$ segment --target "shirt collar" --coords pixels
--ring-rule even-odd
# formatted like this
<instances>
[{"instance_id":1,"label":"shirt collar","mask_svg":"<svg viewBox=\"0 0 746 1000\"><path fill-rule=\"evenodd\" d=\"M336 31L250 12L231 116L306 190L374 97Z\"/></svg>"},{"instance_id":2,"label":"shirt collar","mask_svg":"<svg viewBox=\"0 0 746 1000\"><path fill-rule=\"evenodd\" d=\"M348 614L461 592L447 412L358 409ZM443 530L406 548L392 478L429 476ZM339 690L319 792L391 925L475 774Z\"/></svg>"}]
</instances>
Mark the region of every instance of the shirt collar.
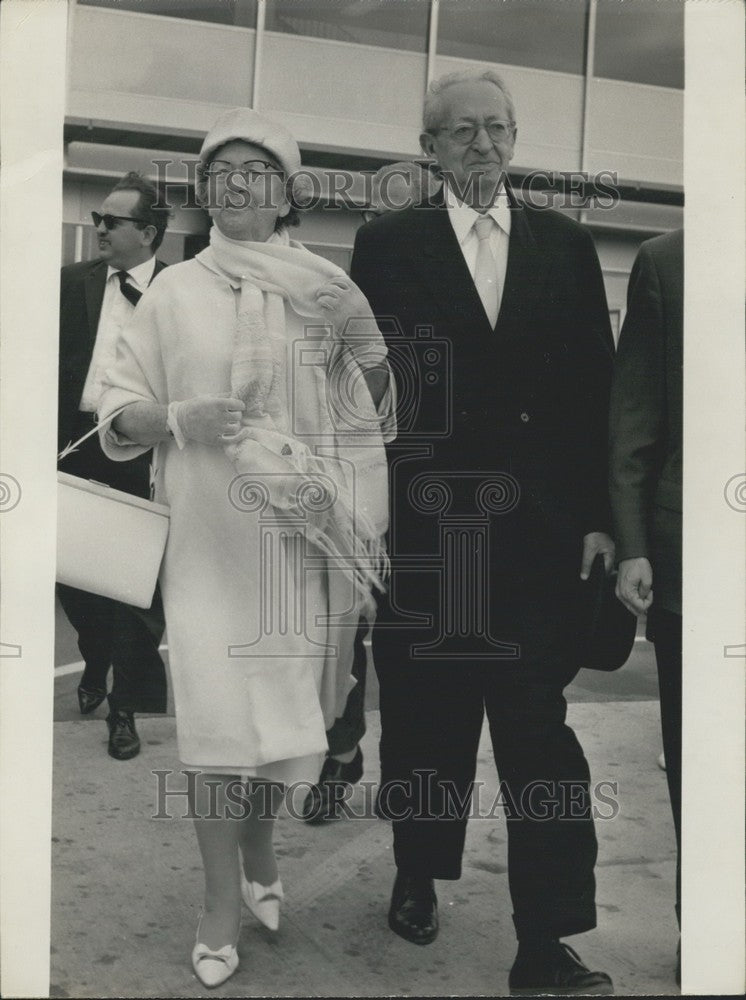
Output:
<instances>
[{"instance_id":1,"label":"shirt collar","mask_svg":"<svg viewBox=\"0 0 746 1000\"><path fill-rule=\"evenodd\" d=\"M463 244L472 229L475 220L480 215L474 209L460 201L446 183L445 188L445 201L452 226L459 243ZM498 194L493 205L487 212L504 232L509 236L511 229L511 215L507 193L501 190Z\"/></svg>"},{"instance_id":2,"label":"shirt collar","mask_svg":"<svg viewBox=\"0 0 746 1000\"><path fill-rule=\"evenodd\" d=\"M145 261L129 269L127 272L132 283L142 289L146 288L149 284L153 277L156 260L154 255ZM107 269L107 281L113 275L119 272L122 268L115 268L109 265Z\"/></svg>"}]
</instances>

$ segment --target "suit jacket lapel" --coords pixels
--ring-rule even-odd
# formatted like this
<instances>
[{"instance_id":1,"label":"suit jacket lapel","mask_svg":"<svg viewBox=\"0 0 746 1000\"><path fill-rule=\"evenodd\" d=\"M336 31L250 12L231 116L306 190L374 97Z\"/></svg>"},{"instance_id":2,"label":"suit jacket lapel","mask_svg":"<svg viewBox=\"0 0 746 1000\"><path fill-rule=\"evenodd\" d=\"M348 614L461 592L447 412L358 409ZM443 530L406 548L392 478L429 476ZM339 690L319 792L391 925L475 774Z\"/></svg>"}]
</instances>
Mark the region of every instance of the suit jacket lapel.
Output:
<instances>
[{"instance_id":1,"label":"suit jacket lapel","mask_svg":"<svg viewBox=\"0 0 746 1000\"><path fill-rule=\"evenodd\" d=\"M420 225L412 257L413 263L441 309L462 327L489 333L489 322L449 219L442 195L433 208L422 208L419 213Z\"/></svg>"},{"instance_id":2,"label":"suit jacket lapel","mask_svg":"<svg viewBox=\"0 0 746 1000\"><path fill-rule=\"evenodd\" d=\"M492 330L442 200L434 208L421 210L420 255L415 255L414 262L442 309L456 319L464 327L500 338L518 334L525 336L536 295L536 286L540 255L525 212L515 200L511 199L511 229L506 273L499 314L494 331Z\"/></svg>"},{"instance_id":3,"label":"suit jacket lapel","mask_svg":"<svg viewBox=\"0 0 746 1000\"><path fill-rule=\"evenodd\" d=\"M101 261L92 267L86 276L84 284L86 306L91 344L91 352L96 338L104 294L108 268L105 262ZM157 259L151 281L167 265Z\"/></svg>"},{"instance_id":4,"label":"suit jacket lapel","mask_svg":"<svg viewBox=\"0 0 746 1000\"><path fill-rule=\"evenodd\" d=\"M105 262L101 261L88 272L85 279L85 298L90 337L91 352L96 337L104 293L107 273L107 266Z\"/></svg>"},{"instance_id":5,"label":"suit jacket lapel","mask_svg":"<svg viewBox=\"0 0 746 1000\"><path fill-rule=\"evenodd\" d=\"M541 280L540 254L525 211L517 204L511 207L511 230L509 242L508 259L500 310L495 329L498 338L506 338L516 335L526 338L534 327L529 318L533 312L537 296L537 285Z\"/></svg>"}]
</instances>

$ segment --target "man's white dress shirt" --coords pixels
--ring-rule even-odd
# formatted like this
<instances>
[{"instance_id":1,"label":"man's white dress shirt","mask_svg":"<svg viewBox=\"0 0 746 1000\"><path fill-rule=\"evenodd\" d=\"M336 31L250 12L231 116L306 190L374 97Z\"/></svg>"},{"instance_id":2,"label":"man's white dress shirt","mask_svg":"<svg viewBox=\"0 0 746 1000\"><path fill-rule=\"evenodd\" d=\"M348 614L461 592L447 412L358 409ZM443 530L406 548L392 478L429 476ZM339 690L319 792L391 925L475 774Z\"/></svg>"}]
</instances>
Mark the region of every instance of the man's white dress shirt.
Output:
<instances>
[{"instance_id":1,"label":"man's white dress shirt","mask_svg":"<svg viewBox=\"0 0 746 1000\"><path fill-rule=\"evenodd\" d=\"M85 412L96 412L102 389L102 379L107 368L112 367L116 357L116 346L120 333L132 314L134 307L122 293L117 275L120 269L109 266L107 270L107 276L95 343L79 409ZM129 269L127 283L141 293L145 291L154 274L156 260L153 256L146 261Z\"/></svg>"},{"instance_id":2,"label":"man's white dress shirt","mask_svg":"<svg viewBox=\"0 0 746 1000\"><path fill-rule=\"evenodd\" d=\"M480 216L474 209L458 200L446 183L445 188L445 201L450 222L459 244L465 261L473 280L475 277L479 240L473 225ZM511 227L511 212L506 192L499 192L494 205L486 212L496 224L492 228L489 243L495 262L498 291L498 312L502 297L508 260L509 238Z\"/></svg>"}]
</instances>

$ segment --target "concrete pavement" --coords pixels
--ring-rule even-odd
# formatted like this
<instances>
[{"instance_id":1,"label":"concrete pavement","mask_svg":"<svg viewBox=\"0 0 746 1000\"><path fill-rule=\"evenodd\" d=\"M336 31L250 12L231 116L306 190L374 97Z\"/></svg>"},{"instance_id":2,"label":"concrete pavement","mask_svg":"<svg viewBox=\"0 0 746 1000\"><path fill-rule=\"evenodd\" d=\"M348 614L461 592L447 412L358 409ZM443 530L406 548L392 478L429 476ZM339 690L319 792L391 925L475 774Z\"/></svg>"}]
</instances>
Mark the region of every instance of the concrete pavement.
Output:
<instances>
[{"instance_id":1,"label":"concrete pavement","mask_svg":"<svg viewBox=\"0 0 746 1000\"><path fill-rule=\"evenodd\" d=\"M277 852L286 894L279 933L273 936L246 913L239 943L240 967L236 975L216 991L205 991L192 972L189 960L202 893L202 872L191 820L156 818L157 770L178 770L173 717L138 717L143 752L131 762L116 762L107 756L103 705L93 717L81 718L74 707L75 671L60 672L56 696L52 926L52 996L88 997L309 996L507 996L507 974L515 953L507 879L504 817L470 820L462 880L436 883L441 917L441 934L430 947L416 947L391 934L385 921L394 869L389 825L377 819L347 819L315 828L284 814L277 823ZM617 782L618 815L597 823L600 848L597 874L598 928L568 940L588 965L611 973L618 995L676 994L673 971L677 932L673 910L675 848L664 774L656 764L660 743L655 677L648 646L638 642L632 662L616 675L583 673L569 691L570 718L587 752L594 782ZM364 743L365 783L378 781L378 712L371 709ZM483 802L493 802L498 784L485 729L479 751L478 780L483 782ZM364 813L366 788L357 787L350 806ZM169 788L183 788L183 777L169 778ZM173 800L175 816L183 815L183 800Z\"/></svg>"}]
</instances>

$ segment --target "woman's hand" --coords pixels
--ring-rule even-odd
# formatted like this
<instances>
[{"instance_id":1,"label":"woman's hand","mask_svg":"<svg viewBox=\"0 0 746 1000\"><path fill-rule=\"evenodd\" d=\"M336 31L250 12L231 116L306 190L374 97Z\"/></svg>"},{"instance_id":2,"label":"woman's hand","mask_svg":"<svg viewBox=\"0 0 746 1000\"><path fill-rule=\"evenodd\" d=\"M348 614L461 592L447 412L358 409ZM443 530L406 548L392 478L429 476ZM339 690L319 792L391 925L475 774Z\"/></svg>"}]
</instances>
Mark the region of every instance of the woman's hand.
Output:
<instances>
[{"instance_id":1,"label":"woman's hand","mask_svg":"<svg viewBox=\"0 0 746 1000\"><path fill-rule=\"evenodd\" d=\"M339 276L331 279L320 287L316 295L316 300L322 315L334 324L336 336L344 336L348 321L352 319L366 318L370 316L370 307L364 295L355 283L350 279L344 276Z\"/></svg>"},{"instance_id":2,"label":"woman's hand","mask_svg":"<svg viewBox=\"0 0 746 1000\"><path fill-rule=\"evenodd\" d=\"M240 400L226 394L224 395L201 395L171 405L170 410L184 439L208 445L221 444L238 433L241 427L241 415L246 405Z\"/></svg>"}]
</instances>

